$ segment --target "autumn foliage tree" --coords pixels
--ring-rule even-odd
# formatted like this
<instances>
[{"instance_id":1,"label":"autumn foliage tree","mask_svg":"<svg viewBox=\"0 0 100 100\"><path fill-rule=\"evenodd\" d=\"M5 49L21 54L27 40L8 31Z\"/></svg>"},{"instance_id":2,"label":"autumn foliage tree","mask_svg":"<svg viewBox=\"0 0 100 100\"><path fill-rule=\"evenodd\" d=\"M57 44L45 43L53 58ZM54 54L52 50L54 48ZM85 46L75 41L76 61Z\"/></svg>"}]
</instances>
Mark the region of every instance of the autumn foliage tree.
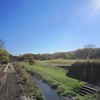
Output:
<instances>
[{"instance_id":1,"label":"autumn foliage tree","mask_svg":"<svg viewBox=\"0 0 100 100\"><path fill-rule=\"evenodd\" d=\"M29 64L31 65L35 64L35 61L33 57L32 56L29 60Z\"/></svg>"},{"instance_id":2,"label":"autumn foliage tree","mask_svg":"<svg viewBox=\"0 0 100 100\"><path fill-rule=\"evenodd\" d=\"M4 48L4 44L3 40L0 40L0 63L6 63L9 59L9 54Z\"/></svg>"}]
</instances>

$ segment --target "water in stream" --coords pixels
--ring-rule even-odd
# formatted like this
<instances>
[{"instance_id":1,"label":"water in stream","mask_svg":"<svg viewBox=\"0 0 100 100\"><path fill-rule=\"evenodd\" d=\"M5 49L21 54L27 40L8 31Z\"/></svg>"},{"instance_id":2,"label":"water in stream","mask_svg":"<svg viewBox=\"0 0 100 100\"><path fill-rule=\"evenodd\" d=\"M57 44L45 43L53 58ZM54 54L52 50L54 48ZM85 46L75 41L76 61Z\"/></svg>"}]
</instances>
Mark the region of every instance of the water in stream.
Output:
<instances>
[{"instance_id":1,"label":"water in stream","mask_svg":"<svg viewBox=\"0 0 100 100\"><path fill-rule=\"evenodd\" d=\"M45 98L45 100L73 100L71 98L60 96L57 94L55 90L50 87L47 83L43 82L43 80L41 79L36 78L38 77L33 76L33 79L38 86L41 90Z\"/></svg>"}]
</instances>

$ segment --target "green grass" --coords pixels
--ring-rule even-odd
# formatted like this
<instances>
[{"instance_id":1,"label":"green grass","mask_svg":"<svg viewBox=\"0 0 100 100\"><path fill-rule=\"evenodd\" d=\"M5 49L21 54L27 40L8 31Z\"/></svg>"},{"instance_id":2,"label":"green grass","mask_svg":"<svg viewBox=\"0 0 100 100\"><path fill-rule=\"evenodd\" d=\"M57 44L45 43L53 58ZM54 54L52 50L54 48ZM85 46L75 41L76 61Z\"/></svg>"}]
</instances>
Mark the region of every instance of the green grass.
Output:
<instances>
[{"instance_id":1,"label":"green grass","mask_svg":"<svg viewBox=\"0 0 100 100\"><path fill-rule=\"evenodd\" d=\"M56 91L61 95L65 95L63 96L67 95L76 96L77 100L92 100L91 97L87 96L83 97L79 96L77 92L78 92L78 90L81 85L82 85L87 83L71 78L67 76L66 75L68 71L62 68L59 67L55 67L59 65L59 64L62 65L66 64L70 65L74 63L75 62L77 62L77 60L72 60L72 61L70 60L66 61L68 60L63 60L58 59L54 60L50 60L40 61L35 61L37 62L33 65L29 65L29 64L25 62L22 62L20 63L28 69L33 71L34 72L39 74L39 76L40 74L42 78L52 86L59 84L57 88L56 87ZM83 59L82 61L84 61Z\"/></svg>"},{"instance_id":2,"label":"green grass","mask_svg":"<svg viewBox=\"0 0 100 100\"><path fill-rule=\"evenodd\" d=\"M73 79L69 77L66 76L67 71L64 69L58 67L50 66L50 63L47 63L50 61L37 61L35 65L32 66L25 62L21 62L21 64L27 68L27 69L32 70L37 73L41 75L43 79L47 80L48 82L51 86L54 85L59 84L57 88L57 90L61 95L65 95L69 94L76 95L75 91L77 91L77 89L78 89L80 85L84 84L84 82L80 82L79 80Z\"/></svg>"}]
</instances>

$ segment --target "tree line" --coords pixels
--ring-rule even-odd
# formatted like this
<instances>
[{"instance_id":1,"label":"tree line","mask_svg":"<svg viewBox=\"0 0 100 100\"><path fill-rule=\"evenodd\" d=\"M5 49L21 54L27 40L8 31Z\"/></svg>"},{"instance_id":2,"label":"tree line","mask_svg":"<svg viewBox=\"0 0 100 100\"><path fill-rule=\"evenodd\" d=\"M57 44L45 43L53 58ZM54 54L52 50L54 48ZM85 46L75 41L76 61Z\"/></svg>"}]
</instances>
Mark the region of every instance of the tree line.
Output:
<instances>
[{"instance_id":1,"label":"tree line","mask_svg":"<svg viewBox=\"0 0 100 100\"><path fill-rule=\"evenodd\" d=\"M23 60L26 61L30 61L30 64L33 64L34 63L34 59L39 60L51 60L59 58L68 59L88 59L86 58L91 59L100 59L100 48L94 48L96 47L92 44L89 44L84 47L85 48L74 50L76 51L64 52L57 52L53 54L26 54L17 56L13 56L13 55L8 53L5 49L5 43L1 38L0 41L0 63L4 63L5 62L14 60L23 61Z\"/></svg>"},{"instance_id":2,"label":"tree line","mask_svg":"<svg viewBox=\"0 0 100 100\"><path fill-rule=\"evenodd\" d=\"M26 54L18 56L14 56L10 55L10 57L12 60L16 60L20 61L24 60L28 60L32 58L36 59L37 60L51 60L59 58L68 59L88 59L86 58L93 59L100 59L100 48L84 48L82 49L78 49L74 51L66 52L57 52L53 54Z\"/></svg>"}]
</instances>

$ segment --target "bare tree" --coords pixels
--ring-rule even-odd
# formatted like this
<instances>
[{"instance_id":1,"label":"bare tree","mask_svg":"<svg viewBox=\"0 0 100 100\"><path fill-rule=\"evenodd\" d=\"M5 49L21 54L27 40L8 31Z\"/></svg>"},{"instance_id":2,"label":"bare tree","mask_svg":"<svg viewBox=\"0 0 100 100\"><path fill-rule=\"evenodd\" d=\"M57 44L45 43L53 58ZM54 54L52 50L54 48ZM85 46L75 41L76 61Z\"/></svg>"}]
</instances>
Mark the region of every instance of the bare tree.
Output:
<instances>
[{"instance_id":1,"label":"bare tree","mask_svg":"<svg viewBox=\"0 0 100 100\"><path fill-rule=\"evenodd\" d=\"M96 47L95 46L94 44L88 44L84 46L84 47L88 49L92 49Z\"/></svg>"},{"instance_id":2,"label":"bare tree","mask_svg":"<svg viewBox=\"0 0 100 100\"><path fill-rule=\"evenodd\" d=\"M93 44L88 44L84 46L84 51L86 52L83 52L87 54L87 58L92 58L93 60L94 52L95 45Z\"/></svg>"},{"instance_id":3,"label":"bare tree","mask_svg":"<svg viewBox=\"0 0 100 100\"><path fill-rule=\"evenodd\" d=\"M3 49L5 48L5 43L1 38L0 41L0 48L4 48Z\"/></svg>"}]
</instances>

